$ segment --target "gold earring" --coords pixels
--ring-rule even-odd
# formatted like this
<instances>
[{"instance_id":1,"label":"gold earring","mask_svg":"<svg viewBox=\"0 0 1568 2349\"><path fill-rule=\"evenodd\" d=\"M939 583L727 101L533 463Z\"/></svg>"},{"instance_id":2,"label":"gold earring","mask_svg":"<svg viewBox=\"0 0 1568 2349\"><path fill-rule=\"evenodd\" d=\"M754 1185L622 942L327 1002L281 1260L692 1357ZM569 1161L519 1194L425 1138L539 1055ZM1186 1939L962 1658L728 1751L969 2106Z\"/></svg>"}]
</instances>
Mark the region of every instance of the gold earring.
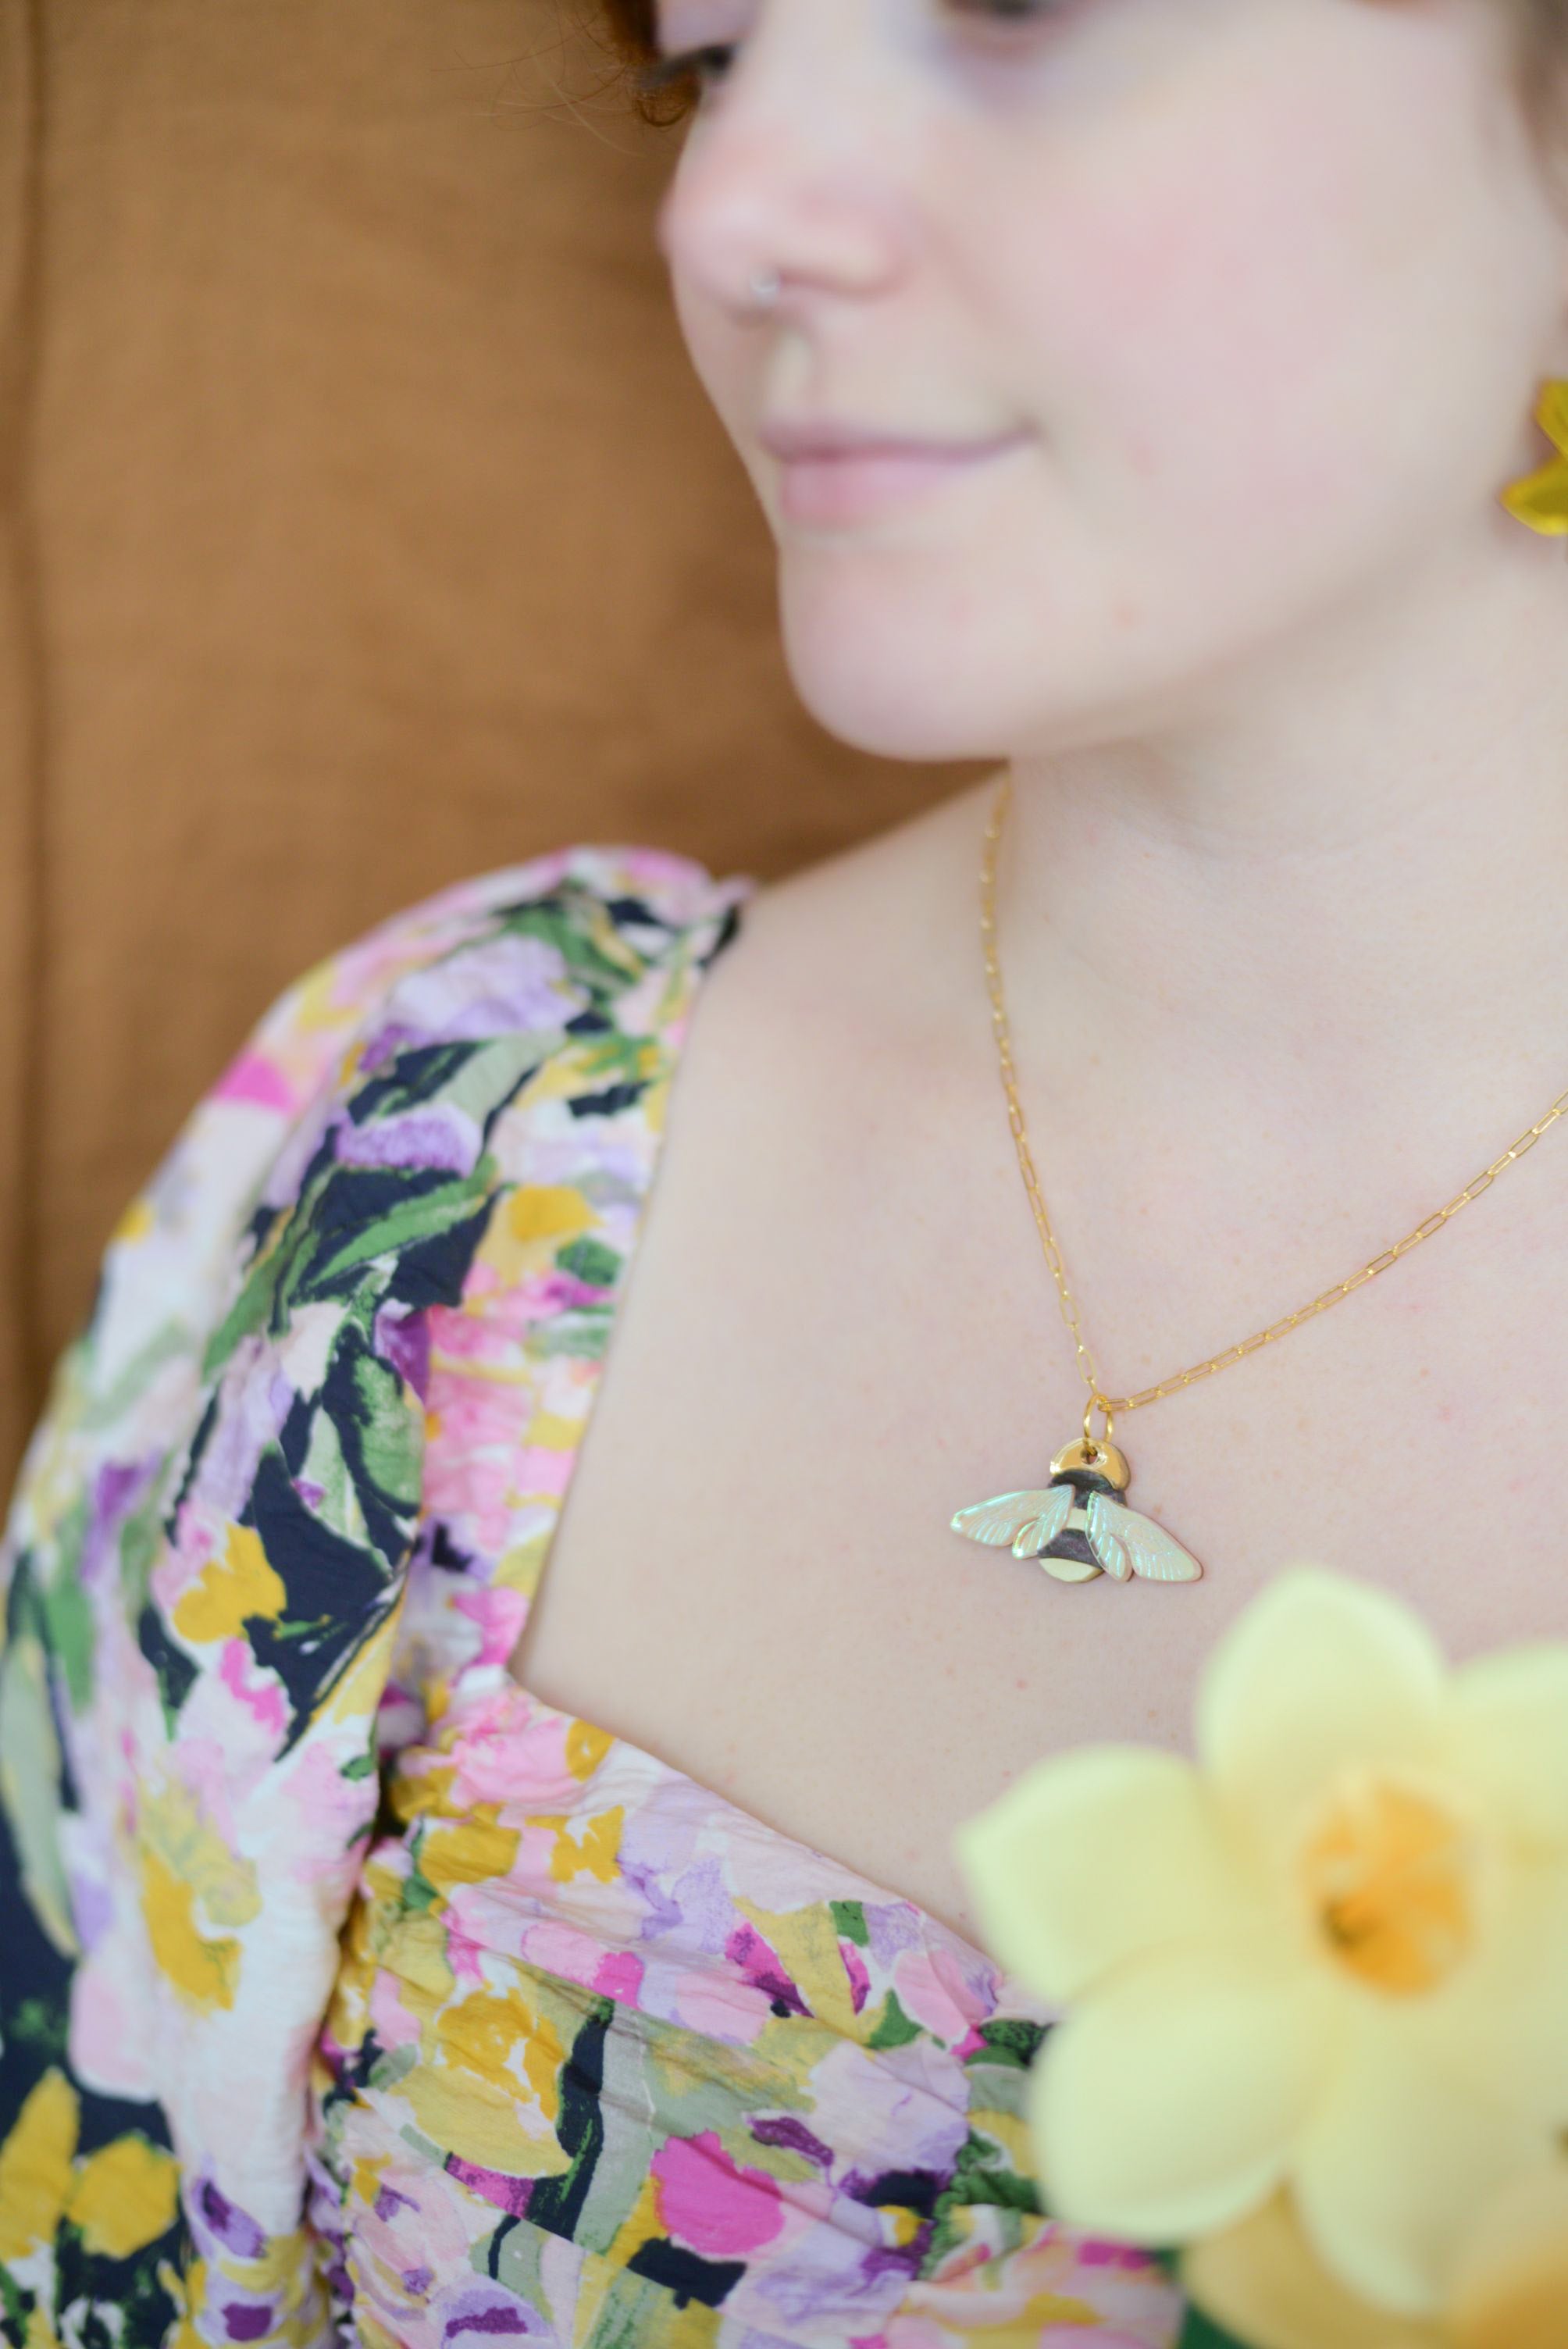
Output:
<instances>
[{"instance_id":1,"label":"gold earring","mask_svg":"<svg viewBox=\"0 0 1568 2349\"><path fill-rule=\"evenodd\" d=\"M1547 381L1534 411L1534 419L1560 453L1532 473L1508 486L1499 495L1504 509L1532 529L1544 534L1568 534L1568 379L1556 378Z\"/></svg>"}]
</instances>

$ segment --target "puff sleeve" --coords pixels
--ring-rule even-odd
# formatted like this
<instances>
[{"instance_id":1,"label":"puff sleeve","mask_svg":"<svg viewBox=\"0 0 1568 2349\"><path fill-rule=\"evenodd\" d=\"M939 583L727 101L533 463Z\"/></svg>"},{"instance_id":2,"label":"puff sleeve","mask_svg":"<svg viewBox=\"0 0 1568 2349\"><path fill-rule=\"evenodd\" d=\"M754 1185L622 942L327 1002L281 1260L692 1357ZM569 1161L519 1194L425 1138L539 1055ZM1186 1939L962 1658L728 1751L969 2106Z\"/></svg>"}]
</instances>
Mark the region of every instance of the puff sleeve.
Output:
<instances>
[{"instance_id":1,"label":"puff sleeve","mask_svg":"<svg viewBox=\"0 0 1568 2349\"><path fill-rule=\"evenodd\" d=\"M16 2343L314 2343L333 2337L304 2205L303 2089L387 1755L417 1733L463 1671L505 1671L552 1520L548 1501L520 1526L506 1516L507 1442L465 1455L460 1414L431 1405L433 1331L460 1348L473 1304L515 1295L520 1249L533 1278L573 1284L551 1342L584 1361L600 1351L621 1258L549 1171L574 1119L626 1121L625 1200L635 1208L651 1159L634 1142L653 1128L696 973L727 939L749 884L656 849L573 845L440 893L321 963L281 997L191 1115L109 1241L88 1323L62 1357L13 1496L0 1566L0 2330ZM488 1506L506 1538L474 1537ZM441 1497L456 1475L469 1523Z\"/></svg>"}]
</instances>

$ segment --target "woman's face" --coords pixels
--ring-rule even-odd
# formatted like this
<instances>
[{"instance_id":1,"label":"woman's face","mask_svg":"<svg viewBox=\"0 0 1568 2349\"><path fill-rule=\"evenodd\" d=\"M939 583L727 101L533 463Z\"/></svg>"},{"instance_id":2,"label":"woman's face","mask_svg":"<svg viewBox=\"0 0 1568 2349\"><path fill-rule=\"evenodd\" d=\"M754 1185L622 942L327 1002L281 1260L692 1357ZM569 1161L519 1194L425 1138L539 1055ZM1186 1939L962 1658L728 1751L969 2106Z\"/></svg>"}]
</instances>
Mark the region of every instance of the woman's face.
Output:
<instances>
[{"instance_id":1,"label":"woman's face","mask_svg":"<svg viewBox=\"0 0 1568 2349\"><path fill-rule=\"evenodd\" d=\"M1303 684L1309 661L1370 646L1416 590L1498 558L1520 526L1495 503L1498 489L1552 453L1529 419L1542 375L1563 365L1568 247L1512 95L1504 0L661 0L664 51L727 45L732 55L689 125L658 223L681 325L698 374L748 471L779 543L785 649L800 698L830 731L865 750L917 760L1031 754L1209 718L1272 676ZM781 508L781 462L758 439L766 420L810 412L943 441L1022 434L1013 448L871 518L801 523ZM769 315L748 311L748 278L777 266L784 286Z\"/></svg>"}]
</instances>

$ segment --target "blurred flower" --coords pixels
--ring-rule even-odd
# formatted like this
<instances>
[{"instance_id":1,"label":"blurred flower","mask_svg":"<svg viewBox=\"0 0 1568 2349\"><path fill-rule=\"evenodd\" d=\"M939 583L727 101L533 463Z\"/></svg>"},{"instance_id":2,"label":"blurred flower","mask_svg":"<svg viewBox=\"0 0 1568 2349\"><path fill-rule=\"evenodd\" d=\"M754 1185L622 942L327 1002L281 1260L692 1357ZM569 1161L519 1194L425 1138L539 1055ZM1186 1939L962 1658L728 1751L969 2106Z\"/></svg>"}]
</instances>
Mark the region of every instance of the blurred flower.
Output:
<instances>
[{"instance_id":1,"label":"blurred flower","mask_svg":"<svg viewBox=\"0 0 1568 2349\"><path fill-rule=\"evenodd\" d=\"M1149 2245L1186 2245L1236 2226L1286 2188L1305 2243L1346 2292L1406 2317L1436 2318L1454 2287L1455 2257L1476 2213L1512 2179L1553 2162L1568 2116L1568 1643L1534 1642L1449 1669L1420 1618L1386 1592L1308 1566L1283 1574L1233 1624L1207 1663L1196 1706L1196 1764L1144 1746L1092 1744L1043 1761L956 1832L954 1847L994 1957L1047 2002L1066 2008L1030 2068L1027 2113L1042 2190L1067 2223Z\"/></svg>"},{"instance_id":2,"label":"blurred flower","mask_svg":"<svg viewBox=\"0 0 1568 2349\"><path fill-rule=\"evenodd\" d=\"M1240 2225L1193 2246L1181 2261L1181 2282L1203 2312L1257 2349L1568 2349L1568 2159L1520 2174L1482 2204L1457 2247L1439 2311L1432 2319L1394 2319L1347 2292L1313 2255L1287 2196L1280 2194Z\"/></svg>"},{"instance_id":3,"label":"blurred flower","mask_svg":"<svg viewBox=\"0 0 1568 2349\"><path fill-rule=\"evenodd\" d=\"M1559 453L1533 472L1503 489L1499 500L1511 514L1543 534L1568 533L1568 380L1554 378L1544 384L1533 412L1535 419Z\"/></svg>"}]
</instances>

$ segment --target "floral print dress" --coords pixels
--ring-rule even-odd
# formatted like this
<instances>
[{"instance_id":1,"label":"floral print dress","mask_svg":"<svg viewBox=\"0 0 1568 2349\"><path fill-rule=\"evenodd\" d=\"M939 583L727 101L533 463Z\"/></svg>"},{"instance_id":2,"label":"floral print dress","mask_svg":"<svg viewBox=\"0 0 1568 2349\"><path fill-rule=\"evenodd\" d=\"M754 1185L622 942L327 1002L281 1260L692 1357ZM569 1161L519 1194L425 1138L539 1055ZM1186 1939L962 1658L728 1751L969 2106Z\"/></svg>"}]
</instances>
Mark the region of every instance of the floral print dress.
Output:
<instances>
[{"instance_id":1,"label":"floral print dress","mask_svg":"<svg viewBox=\"0 0 1568 2349\"><path fill-rule=\"evenodd\" d=\"M111 1238L89 1322L62 1358L13 1500L0 1561L0 2335L16 2345L557 2343L573 2349L949 2349L949 2344L1160 2349L1199 2337L1161 2260L1072 2235L1043 2211L1021 2116L1026 2070L1053 2018L1023 1987L923 1909L766 1825L608 1729L542 1703L506 1671L550 1549L648 1197L673 1076L700 979L738 930L754 883L649 847L575 844L441 892L326 960L284 995L198 1107Z\"/></svg>"}]
</instances>

